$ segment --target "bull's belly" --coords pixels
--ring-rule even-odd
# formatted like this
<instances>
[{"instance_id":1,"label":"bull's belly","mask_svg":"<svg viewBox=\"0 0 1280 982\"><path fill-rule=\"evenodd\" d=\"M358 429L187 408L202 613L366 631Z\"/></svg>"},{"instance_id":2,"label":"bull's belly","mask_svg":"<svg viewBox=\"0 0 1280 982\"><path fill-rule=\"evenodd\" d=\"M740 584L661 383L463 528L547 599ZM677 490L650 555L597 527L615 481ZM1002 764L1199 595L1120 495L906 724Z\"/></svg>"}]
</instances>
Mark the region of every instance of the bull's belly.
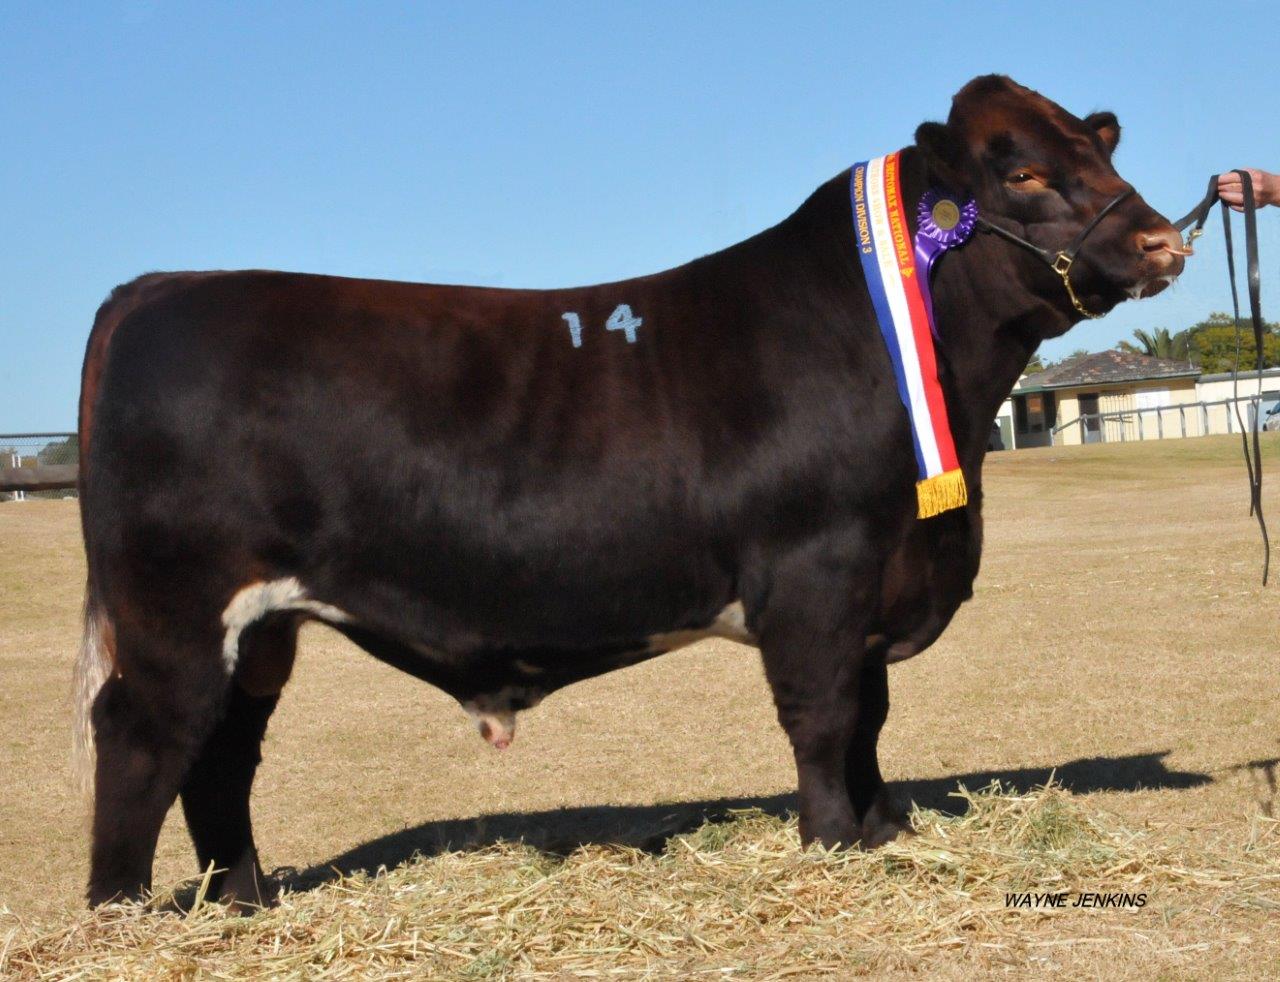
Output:
<instances>
[{"instance_id":1,"label":"bull's belly","mask_svg":"<svg viewBox=\"0 0 1280 982\"><path fill-rule=\"evenodd\" d=\"M696 618L677 629L644 634L628 627L630 619L622 619L608 635L613 641L567 645L553 636L542 643L534 637L519 641L477 631L464 648L450 648L433 632L416 632L388 626L382 616L367 617L360 604L316 598L298 577L288 577L247 585L236 594L222 615L225 632L222 654L228 673L261 672L261 667L241 664L241 638L262 619L290 614L331 625L376 657L432 684L453 696L473 719L481 735L498 749L505 749L514 738L517 714L538 704L547 695L570 684L614 671L710 638L721 638L754 645L741 602L732 601L711 617ZM255 657L251 647L245 653L247 660Z\"/></svg>"},{"instance_id":2,"label":"bull's belly","mask_svg":"<svg viewBox=\"0 0 1280 982\"><path fill-rule=\"evenodd\" d=\"M522 544L469 541L465 529L452 527L441 532L402 529L399 543L385 539L387 530L370 526L344 538L346 560L334 566L308 565L294 577L244 586L225 612L227 668L234 668L237 634L252 620L281 609L330 623L376 656L448 692L474 717L482 735L500 748L513 738L517 713L566 685L626 667L711 637L755 644L728 562L710 549L687 546L699 540L698 529L681 527L664 536L640 535L641 521L610 529L611 543L597 542L581 528L566 527L560 540L525 536ZM914 656L935 641L969 591L972 576L940 576L929 548L898 557L885 583L884 608L868 628L868 646L891 662ZM452 539L462 542L447 551L437 546Z\"/></svg>"},{"instance_id":3,"label":"bull's belly","mask_svg":"<svg viewBox=\"0 0 1280 982\"><path fill-rule=\"evenodd\" d=\"M367 610L358 597L317 599L298 577L249 584L238 592L222 615L226 632L222 652L229 674L237 672L240 636L258 620L285 612L332 625L375 656L449 693L471 717L484 740L503 750L514 740L518 715L560 688L716 637L756 646L742 602L733 600L712 615L683 618L683 627L644 633L633 626L651 618L621 616L608 632L568 645L559 637L515 639L475 630L465 647L450 647L437 632L406 629L413 617L393 626L377 610ZM881 619L866 639L868 650L882 653L887 662L901 661L921 652L939 636L959 606L960 598L943 598L925 593L897 606L890 617Z\"/></svg>"},{"instance_id":4,"label":"bull's belly","mask_svg":"<svg viewBox=\"0 0 1280 982\"><path fill-rule=\"evenodd\" d=\"M499 749L505 749L514 738L518 712L536 705L549 693L572 683L630 666L653 657L672 652L710 638L722 638L749 645L755 645L755 639L747 627L742 602L735 602L727 606L706 625L655 634L628 644L613 645L601 650L575 651L538 648L507 651L480 652L480 659L487 663L483 677L502 679L507 684L495 685L492 680L479 691L459 699L463 708L473 719L482 737Z\"/></svg>"}]
</instances>

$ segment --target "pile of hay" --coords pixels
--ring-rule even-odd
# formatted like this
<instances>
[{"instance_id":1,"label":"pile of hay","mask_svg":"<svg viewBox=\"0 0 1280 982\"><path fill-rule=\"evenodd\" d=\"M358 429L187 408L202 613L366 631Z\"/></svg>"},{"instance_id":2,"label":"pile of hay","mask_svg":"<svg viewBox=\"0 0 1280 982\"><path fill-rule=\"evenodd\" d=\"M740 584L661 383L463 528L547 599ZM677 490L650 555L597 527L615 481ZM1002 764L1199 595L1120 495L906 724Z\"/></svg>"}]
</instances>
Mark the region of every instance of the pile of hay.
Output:
<instances>
[{"instance_id":1,"label":"pile of hay","mask_svg":"<svg viewBox=\"0 0 1280 982\"><path fill-rule=\"evenodd\" d=\"M954 976L1034 970L1097 974L1275 975L1280 967L1280 823L1259 815L1247 837L1216 841L1166 828L1131 828L1053 786L1018 795L995 785L979 793L961 792L969 807L960 818L922 810L912 817L919 835L874 852L799 850L795 823L749 811L670 839L660 855L623 847L585 847L561 858L517 844L446 854L284 896L279 906L250 917L233 917L215 905L200 904L187 916L126 905L81 914L70 924L42 927L0 910L0 977L23 979L118 978L431 978L700 977L764 979L891 972ZM1006 893L1067 891L1070 905L1082 891L1146 896L1141 909L1023 909L1006 907Z\"/></svg>"}]
</instances>

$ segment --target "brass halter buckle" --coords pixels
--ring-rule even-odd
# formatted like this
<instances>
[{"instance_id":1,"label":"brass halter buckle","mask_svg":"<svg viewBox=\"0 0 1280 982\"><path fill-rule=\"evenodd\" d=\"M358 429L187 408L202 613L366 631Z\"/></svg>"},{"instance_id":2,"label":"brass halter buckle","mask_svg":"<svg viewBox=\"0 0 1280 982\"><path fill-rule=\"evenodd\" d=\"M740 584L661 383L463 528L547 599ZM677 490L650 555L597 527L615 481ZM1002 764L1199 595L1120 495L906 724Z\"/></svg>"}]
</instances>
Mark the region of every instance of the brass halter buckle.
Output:
<instances>
[{"instance_id":1,"label":"brass halter buckle","mask_svg":"<svg viewBox=\"0 0 1280 982\"><path fill-rule=\"evenodd\" d=\"M1131 187L1118 194L1101 209L1095 215L1067 246L1059 251L1051 259L1049 251L1034 244L1005 228L979 216L976 220L977 226L1029 251L1059 275L1074 309L1084 317L1090 319L1097 319L1105 315L1093 312L1086 308L1074 291L1069 275L1075 257L1088 237L1106 216L1112 212L1119 204L1135 193Z\"/></svg>"},{"instance_id":2,"label":"brass halter buckle","mask_svg":"<svg viewBox=\"0 0 1280 982\"><path fill-rule=\"evenodd\" d=\"M1091 312L1082 302L1076 294L1071 283L1069 274L1075 258L1063 251L1056 255L1050 266L1061 278L1069 298L1075 310L1088 319L1100 319L1104 314Z\"/></svg>"}]
</instances>

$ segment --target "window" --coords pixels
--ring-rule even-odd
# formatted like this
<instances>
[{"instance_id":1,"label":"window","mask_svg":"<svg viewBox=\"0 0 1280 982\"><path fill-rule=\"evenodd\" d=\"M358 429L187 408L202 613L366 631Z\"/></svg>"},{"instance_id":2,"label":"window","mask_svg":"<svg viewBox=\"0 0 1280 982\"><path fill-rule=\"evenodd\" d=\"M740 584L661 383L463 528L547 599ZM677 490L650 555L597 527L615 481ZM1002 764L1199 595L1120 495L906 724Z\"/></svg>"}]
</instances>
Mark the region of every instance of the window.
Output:
<instances>
[{"instance_id":1,"label":"window","mask_svg":"<svg viewBox=\"0 0 1280 982\"><path fill-rule=\"evenodd\" d=\"M1137 410L1152 409L1171 405L1170 390L1166 388L1139 390L1135 393L1135 403Z\"/></svg>"},{"instance_id":2,"label":"window","mask_svg":"<svg viewBox=\"0 0 1280 982\"><path fill-rule=\"evenodd\" d=\"M1025 396L1018 404L1018 415L1019 431L1026 433L1040 433L1052 428L1054 424L1056 405L1053 393L1033 393Z\"/></svg>"}]
</instances>

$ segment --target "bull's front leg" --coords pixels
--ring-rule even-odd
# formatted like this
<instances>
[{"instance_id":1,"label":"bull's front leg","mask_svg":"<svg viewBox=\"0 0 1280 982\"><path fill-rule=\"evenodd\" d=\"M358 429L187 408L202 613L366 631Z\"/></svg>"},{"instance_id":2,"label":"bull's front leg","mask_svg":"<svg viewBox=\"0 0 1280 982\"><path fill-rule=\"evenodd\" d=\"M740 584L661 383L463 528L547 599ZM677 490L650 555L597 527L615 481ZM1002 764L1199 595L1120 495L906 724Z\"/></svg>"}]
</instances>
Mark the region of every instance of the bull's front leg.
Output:
<instances>
[{"instance_id":1,"label":"bull's front leg","mask_svg":"<svg viewBox=\"0 0 1280 982\"><path fill-rule=\"evenodd\" d=\"M758 630L766 675L771 687L780 722L789 737L795 756L798 778L800 836L804 845L817 841L828 847L851 846L861 842L861 824L847 782L847 754L857 733L869 599L876 579L871 563L845 559L828 544L810 546L771 571L769 593L758 618Z\"/></svg>"},{"instance_id":2,"label":"bull's front leg","mask_svg":"<svg viewBox=\"0 0 1280 982\"><path fill-rule=\"evenodd\" d=\"M909 821L890 799L878 765L877 745L880 731L887 717L889 706L888 682L884 648L882 644L864 655L859 691L859 700L854 733L846 753L845 771L846 783L860 825L861 845L865 848L874 848L912 830Z\"/></svg>"}]
</instances>

